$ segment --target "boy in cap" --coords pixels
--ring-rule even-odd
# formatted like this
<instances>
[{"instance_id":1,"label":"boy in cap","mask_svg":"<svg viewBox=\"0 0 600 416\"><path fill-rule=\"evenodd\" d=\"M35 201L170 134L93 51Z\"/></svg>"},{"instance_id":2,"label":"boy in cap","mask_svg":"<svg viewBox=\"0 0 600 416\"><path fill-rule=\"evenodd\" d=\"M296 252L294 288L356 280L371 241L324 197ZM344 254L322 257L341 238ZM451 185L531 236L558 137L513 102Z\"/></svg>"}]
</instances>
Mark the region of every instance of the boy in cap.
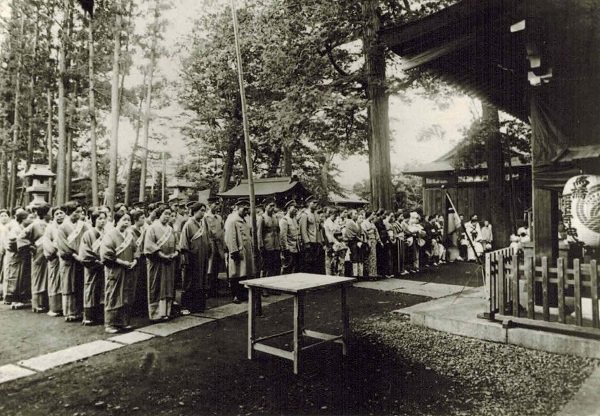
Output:
<instances>
[{"instance_id":1,"label":"boy in cap","mask_svg":"<svg viewBox=\"0 0 600 416\"><path fill-rule=\"evenodd\" d=\"M318 239L319 229L319 225L318 218L315 212L317 208L318 204L316 197L310 196L305 200L306 208L300 217L299 222L300 233L304 250L303 262L302 268L304 272L316 274L320 272L320 266L319 262L322 257L321 255L322 247Z\"/></svg>"},{"instance_id":2,"label":"boy in cap","mask_svg":"<svg viewBox=\"0 0 600 416\"><path fill-rule=\"evenodd\" d=\"M273 197L264 201L265 209L263 213L258 217L257 226L257 232L258 246L261 256L261 276L264 277L279 275L281 265L280 252L279 220L275 216L276 201Z\"/></svg>"},{"instance_id":3,"label":"boy in cap","mask_svg":"<svg viewBox=\"0 0 600 416\"><path fill-rule=\"evenodd\" d=\"M225 226L225 243L229 254L228 265L229 277L234 303L239 303L247 298L247 292L240 286L239 281L245 278L252 277L252 240L250 228L245 220L249 209L249 202L245 199L240 199L237 202L232 213L228 216Z\"/></svg>"},{"instance_id":4,"label":"boy in cap","mask_svg":"<svg viewBox=\"0 0 600 416\"><path fill-rule=\"evenodd\" d=\"M220 214L220 208L221 206L219 197L209 197L207 209L204 219L209 230L211 250L208 265L207 276L208 282L208 297L218 297L218 275L224 268L225 249L224 232L224 225L223 220Z\"/></svg>"},{"instance_id":5,"label":"boy in cap","mask_svg":"<svg viewBox=\"0 0 600 416\"><path fill-rule=\"evenodd\" d=\"M298 269L300 254L300 231L298 223L296 219L297 207L296 201L290 200L285 204L286 214L279 222L280 236L280 247L281 251L280 255L282 267L281 268L281 274L286 274L295 273Z\"/></svg>"}]
</instances>

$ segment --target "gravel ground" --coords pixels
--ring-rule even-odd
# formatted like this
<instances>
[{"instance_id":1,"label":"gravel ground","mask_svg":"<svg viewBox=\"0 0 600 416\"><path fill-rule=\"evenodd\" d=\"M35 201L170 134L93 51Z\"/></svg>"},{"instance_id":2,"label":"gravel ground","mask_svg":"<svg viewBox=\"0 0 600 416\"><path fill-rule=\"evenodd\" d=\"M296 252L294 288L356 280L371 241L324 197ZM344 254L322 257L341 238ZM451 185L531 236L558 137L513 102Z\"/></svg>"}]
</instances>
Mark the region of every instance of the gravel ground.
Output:
<instances>
[{"instance_id":1,"label":"gravel ground","mask_svg":"<svg viewBox=\"0 0 600 416\"><path fill-rule=\"evenodd\" d=\"M410 324L407 317L388 314L354 323L354 339L360 349L368 348L383 362L388 362L400 372L395 382L422 393L420 405L413 407L395 407L396 394L380 395L379 411L374 407L370 413L403 414L493 415L550 415L561 409L574 394L598 364L597 360L547 353L509 345L498 344L475 339L461 337ZM405 397L404 405L411 404Z\"/></svg>"}]
</instances>

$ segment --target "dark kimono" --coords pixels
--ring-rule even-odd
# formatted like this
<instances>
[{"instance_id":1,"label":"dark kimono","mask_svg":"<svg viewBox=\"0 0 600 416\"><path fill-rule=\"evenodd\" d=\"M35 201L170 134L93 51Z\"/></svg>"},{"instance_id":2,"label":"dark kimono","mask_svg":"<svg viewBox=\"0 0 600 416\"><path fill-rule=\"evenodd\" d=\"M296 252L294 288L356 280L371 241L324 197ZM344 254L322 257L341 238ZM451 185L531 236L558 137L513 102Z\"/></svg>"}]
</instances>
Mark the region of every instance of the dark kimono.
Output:
<instances>
[{"instance_id":1,"label":"dark kimono","mask_svg":"<svg viewBox=\"0 0 600 416\"><path fill-rule=\"evenodd\" d=\"M145 314L147 310L147 275L145 255L143 253L143 242L145 235L145 229L139 229L131 226L128 231L133 237L137 252L139 255L137 264L133 270L134 275L133 298L133 302L132 306L134 314Z\"/></svg>"},{"instance_id":2,"label":"dark kimono","mask_svg":"<svg viewBox=\"0 0 600 416\"><path fill-rule=\"evenodd\" d=\"M144 247L144 253L146 257L148 285L148 306L149 316L151 320L159 320L170 316L172 303L175 297L175 259L167 260L158 256L159 252L165 255L172 255L176 250L176 240L172 228L168 225L163 225L158 219L145 230Z\"/></svg>"},{"instance_id":3,"label":"dark kimono","mask_svg":"<svg viewBox=\"0 0 600 416\"><path fill-rule=\"evenodd\" d=\"M83 299L84 317L84 321L99 321L101 317L102 306L104 295L104 268L101 262L100 253L100 246L102 242L102 233L94 227L83 234L79 250L79 256L84 267L84 295Z\"/></svg>"},{"instance_id":4,"label":"dark kimono","mask_svg":"<svg viewBox=\"0 0 600 416\"><path fill-rule=\"evenodd\" d=\"M63 307L63 312L67 320L77 320L81 318L83 305L83 288L84 276L83 267L73 256L79 253L79 246L84 233L89 227L82 221L78 221L75 225L66 219L58 228L57 237L57 244L60 268L59 272L61 276L61 288Z\"/></svg>"},{"instance_id":5,"label":"dark kimono","mask_svg":"<svg viewBox=\"0 0 600 416\"><path fill-rule=\"evenodd\" d=\"M186 259L186 265L183 282L183 289L181 299L181 304L182 308L194 312L201 312L205 310L206 292L208 285L207 274L211 248L210 236L208 226L203 218L198 223L192 216L182 227L179 246Z\"/></svg>"},{"instance_id":6,"label":"dark kimono","mask_svg":"<svg viewBox=\"0 0 600 416\"><path fill-rule=\"evenodd\" d=\"M55 222L51 222L46 228L44 237L42 241L42 246L44 255L47 261L47 286L50 312L57 314L62 313L62 303L61 282L59 270L59 262L57 245L56 245L58 229L59 225Z\"/></svg>"},{"instance_id":7,"label":"dark kimono","mask_svg":"<svg viewBox=\"0 0 600 416\"><path fill-rule=\"evenodd\" d=\"M8 255L8 259L5 270L5 289L4 298L5 302L18 303L24 303L29 302L31 294L31 258L30 243L24 237L24 229L18 224L8 235L6 247L6 255Z\"/></svg>"},{"instance_id":8,"label":"dark kimono","mask_svg":"<svg viewBox=\"0 0 600 416\"><path fill-rule=\"evenodd\" d=\"M105 327L123 328L129 326L130 316L130 306L133 300L133 270L123 266L117 263L117 259L129 262L133 261L136 255L136 247L131 233L121 233L118 229L114 228L104 234L100 246L100 258L104 265L105 289L104 312L105 310Z\"/></svg>"},{"instance_id":9,"label":"dark kimono","mask_svg":"<svg viewBox=\"0 0 600 416\"><path fill-rule=\"evenodd\" d=\"M47 261L44 253L43 244L48 223L42 220L37 220L28 226L24 231L24 237L30 244L32 248L31 261L31 278L32 310L35 312L42 312L46 310L48 305L47 290Z\"/></svg>"}]
</instances>

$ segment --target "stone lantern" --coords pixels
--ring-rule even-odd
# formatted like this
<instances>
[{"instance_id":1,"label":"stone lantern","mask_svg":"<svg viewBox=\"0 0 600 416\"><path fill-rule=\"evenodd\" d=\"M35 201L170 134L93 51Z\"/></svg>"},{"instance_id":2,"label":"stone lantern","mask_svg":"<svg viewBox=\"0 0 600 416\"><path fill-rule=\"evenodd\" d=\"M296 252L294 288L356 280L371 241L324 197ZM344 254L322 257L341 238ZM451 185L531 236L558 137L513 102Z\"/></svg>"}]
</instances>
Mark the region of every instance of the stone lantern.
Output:
<instances>
[{"instance_id":1,"label":"stone lantern","mask_svg":"<svg viewBox=\"0 0 600 416\"><path fill-rule=\"evenodd\" d=\"M35 207L48 204L47 197L50 192L49 180L55 176L47 166L48 165L36 164L32 164L24 177L31 177L30 181L31 185L26 189L27 193L31 195L32 199L28 206L29 207Z\"/></svg>"}]
</instances>

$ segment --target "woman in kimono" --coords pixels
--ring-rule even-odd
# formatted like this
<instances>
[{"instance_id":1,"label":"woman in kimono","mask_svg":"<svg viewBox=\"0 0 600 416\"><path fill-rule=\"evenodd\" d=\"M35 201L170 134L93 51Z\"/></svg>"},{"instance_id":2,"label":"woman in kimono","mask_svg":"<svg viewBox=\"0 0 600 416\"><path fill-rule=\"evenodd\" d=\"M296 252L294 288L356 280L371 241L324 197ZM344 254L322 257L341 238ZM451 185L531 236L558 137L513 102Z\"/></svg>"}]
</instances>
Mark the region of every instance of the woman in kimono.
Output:
<instances>
[{"instance_id":1,"label":"woman in kimono","mask_svg":"<svg viewBox=\"0 0 600 416\"><path fill-rule=\"evenodd\" d=\"M145 233L145 229L146 217L144 211L140 209L135 209L130 212L130 214L132 225L127 231L133 236L137 251L139 254L138 263L134 269L134 285L132 311L133 315L145 314L147 309L147 288L146 265L145 257L143 253L143 241Z\"/></svg>"},{"instance_id":2,"label":"woman in kimono","mask_svg":"<svg viewBox=\"0 0 600 416\"><path fill-rule=\"evenodd\" d=\"M131 329L130 320L130 305L132 292L133 270L137 264L135 243L131 234L126 231L130 224L130 216L122 211L117 211L114 215L115 227L105 233L100 246L100 257L104 265L105 283L105 303L104 307L105 319L105 332L110 333L115 333Z\"/></svg>"},{"instance_id":3,"label":"woman in kimono","mask_svg":"<svg viewBox=\"0 0 600 416\"><path fill-rule=\"evenodd\" d=\"M31 249L31 277L32 311L35 313L44 313L48 311L47 286L47 261L44 255L43 248L44 237L48 223L47 217L50 207L49 205L41 205L32 209L37 213L37 218L28 226L24 229L24 238L29 242Z\"/></svg>"},{"instance_id":4,"label":"woman in kimono","mask_svg":"<svg viewBox=\"0 0 600 416\"><path fill-rule=\"evenodd\" d=\"M97 210L94 210L90 216L92 228L87 231L83 234L80 246L79 256L84 267L84 308L83 325L93 325L100 322L101 318L104 293L104 268L100 260L100 246L102 239L107 218L106 212Z\"/></svg>"},{"instance_id":5,"label":"woman in kimono","mask_svg":"<svg viewBox=\"0 0 600 416\"><path fill-rule=\"evenodd\" d=\"M65 219L65 212L57 207L53 209L53 220L46 228L45 234L42 243L44 255L47 261L47 279L48 287L49 309L47 316L56 317L62 316L63 309L62 306L61 280L59 265L58 251L56 242L58 229Z\"/></svg>"},{"instance_id":6,"label":"woman in kimono","mask_svg":"<svg viewBox=\"0 0 600 416\"><path fill-rule=\"evenodd\" d=\"M5 288L4 298L5 302L11 302L11 309L17 309L22 308L25 303L29 301L31 294L31 245L29 241L25 239L25 229L33 220L33 215L21 209L16 212L15 217L17 224L9 233L6 242L6 253L9 257L5 270Z\"/></svg>"},{"instance_id":7,"label":"woman in kimono","mask_svg":"<svg viewBox=\"0 0 600 416\"><path fill-rule=\"evenodd\" d=\"M162 206L156 209L157 219L145 230L144 245L144 252L146 256L148 285L148 306L149 316L152 321L168 320L171 316L171 309L175 295L175 262L179 254L176 247L177 242L169 221L171 217L171 210L166 206Z\"/></svg>"},{"instance_id":8,"label":"woman in kimono","mask_svg":"<svg viewBox=\"0 0 600 416\"><path fill-rule=\"evenodd\" d=\"M382 244L378 230L373 223L377 213L368 210L365 214L365 219L361 223L361 227L367 237L367 240L369 247L367 274L368 277L374 277L378 276L377 261L377 245Z\"/></svg>"},{"instance_id":9,"label":"woman in kimono","mask_svg":"<svg viewBox=\"0 0 600 416\"><path fill-rule=\"evenodd\" d=\"M211 249L211 244L209 230L204 218L206 207L204 204L197 202L191 208L191 216L182 227L179 245L182 253L182 265L184 265L183 282L183 289L181 297L182 314L186 315L192 312L203 312L205 308L207 294L208 282L207 272Z\"/></svg>"}]
</instances>

